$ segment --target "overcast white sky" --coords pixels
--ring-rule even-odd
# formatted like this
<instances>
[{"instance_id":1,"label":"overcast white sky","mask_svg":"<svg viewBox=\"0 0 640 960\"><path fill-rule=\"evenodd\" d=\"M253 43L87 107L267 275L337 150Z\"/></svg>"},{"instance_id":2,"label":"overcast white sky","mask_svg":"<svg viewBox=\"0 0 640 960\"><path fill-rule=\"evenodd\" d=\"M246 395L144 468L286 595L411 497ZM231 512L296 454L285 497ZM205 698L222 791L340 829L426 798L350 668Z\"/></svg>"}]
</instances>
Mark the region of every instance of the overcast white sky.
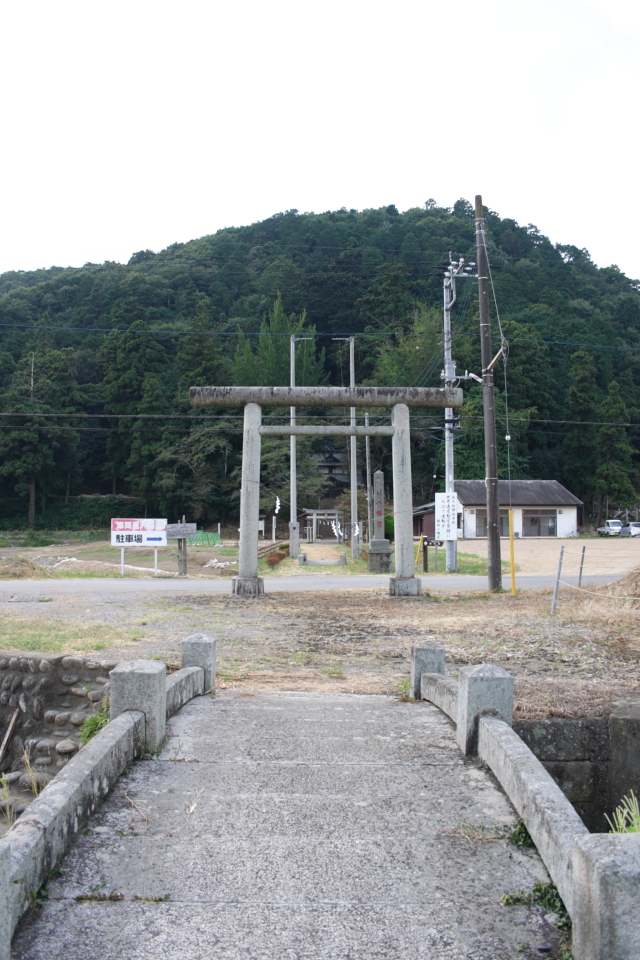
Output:
<instances>
[{"instance_id":1,"label":"overcast white sky","mask_svg":"<svg viewBox=\"0 0 640 960\"><path fill-rule=\"evenodd\" d=\"M401 211L434 198L444 206L482 192L485 203L502 215L536 225L554 241L586 246L599 266L616 263L633 278L640 277L637 197L640 12L631 0L459 0L455 3L364 0L202 2L198 0L112 0L108 3L35 0L4 5L0 92L3 131L0 271L117 260L126 262L134 251L186 241L226 226L247 224L292 207L304 211L396 204Z\"/></svg>"}]
</instances>

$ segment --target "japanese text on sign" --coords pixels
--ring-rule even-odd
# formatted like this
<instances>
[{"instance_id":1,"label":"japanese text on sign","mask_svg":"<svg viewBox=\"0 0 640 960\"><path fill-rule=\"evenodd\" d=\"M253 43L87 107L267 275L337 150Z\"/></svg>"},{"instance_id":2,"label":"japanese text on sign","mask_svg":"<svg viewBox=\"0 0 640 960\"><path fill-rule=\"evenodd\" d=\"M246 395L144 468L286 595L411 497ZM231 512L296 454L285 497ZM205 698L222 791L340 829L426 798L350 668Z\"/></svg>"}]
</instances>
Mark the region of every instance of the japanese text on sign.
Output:
<instances>
[{"instance_id":1,"label":"japanese text on sign","mask_svg":"<svg viewBox=\"0 0 640 960\"><path fill-rule=\"evenodd\" d=\"M445 541L457 539L457 497L455 493L435 493L435 539Z\"/></svg>"},{"instance_id":2,"label":"japanese text on sign","mask_svg":"<svg viewBox=\"0 0 640 960\"><path fill-rule=\"evenodd\" d=\"M167 545L167 520L154 518L111 518L111 546L151 546L158 547Z\"/></svg>"}]
</instances>

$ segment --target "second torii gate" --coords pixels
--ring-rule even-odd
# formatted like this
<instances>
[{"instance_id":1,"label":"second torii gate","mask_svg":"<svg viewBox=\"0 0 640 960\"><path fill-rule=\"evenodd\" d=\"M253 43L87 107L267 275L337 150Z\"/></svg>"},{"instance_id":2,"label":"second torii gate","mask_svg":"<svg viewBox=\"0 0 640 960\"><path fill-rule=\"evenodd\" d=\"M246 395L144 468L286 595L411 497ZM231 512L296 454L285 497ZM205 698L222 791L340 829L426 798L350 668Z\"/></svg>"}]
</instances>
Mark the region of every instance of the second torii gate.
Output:
<instances>
[{"instance_id":1,"label":"second torii gate","mask_svg":"<svg viewBox=\"0 0 640 960\"><path fill-rule=\"evenodd\" d=\"M463 401L462 389L456 388L428 388L408 387L388 388L366 387L352 388L332 387L190 387L190 402L193 407L244 407L243 447L240 510L240 540L238 574L232 581L232 593L238 596L253 597L264 594L264 580L258 576L258 525L260 481L261 436L290 435L333 436L392 436L394 512L395 577L390 578L389 592L393 596L419 596L422 582L414 576L413 527L409 408L460 408ZM369 408L392 407L392 422L391 426L320 426L262 425L262 406L269 407L350 407Z\"/></svg>"}]
</instances>

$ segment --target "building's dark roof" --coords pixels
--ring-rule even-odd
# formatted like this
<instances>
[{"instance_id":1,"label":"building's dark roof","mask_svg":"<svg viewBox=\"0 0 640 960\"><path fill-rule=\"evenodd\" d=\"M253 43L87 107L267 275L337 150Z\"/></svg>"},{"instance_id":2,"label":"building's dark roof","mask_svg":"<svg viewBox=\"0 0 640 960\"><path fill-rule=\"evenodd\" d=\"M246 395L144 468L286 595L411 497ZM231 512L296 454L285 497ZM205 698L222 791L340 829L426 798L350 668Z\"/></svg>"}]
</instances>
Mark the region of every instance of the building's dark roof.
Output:
<instances>
[{"instance_id":1,"label":"building's dark roof","mask_svg":"<svg viewBox=\"0 0 640 960\"><path fill-rule=\"evenodd\" d=\"M498 481L499 506L508 507L510 503L517 507L537 507L578 506L583 503L556 480L513 480L511 484L511 501L509 493L509 481ZM486 488L484 480L457 480L453 482L460 503L464 506L486 506ZM435 500L413 508L413 514L420 516L433 511L435 507Z\"/></svg>"},{"instance_id":2,"label":"building's dark roof","mask_svg":"<svg viewBox=\"0 0 640 960\"><path fill-rule=\"evenodd\" d=\"M498 495L500 507L510 505L521 507L536 506L578 506L583 503L556 480L514 480L510 481L498 481ZM462 506L486 506L486 488L484 480L455 480L454 489Z\"/></svg>"}]
</instances>

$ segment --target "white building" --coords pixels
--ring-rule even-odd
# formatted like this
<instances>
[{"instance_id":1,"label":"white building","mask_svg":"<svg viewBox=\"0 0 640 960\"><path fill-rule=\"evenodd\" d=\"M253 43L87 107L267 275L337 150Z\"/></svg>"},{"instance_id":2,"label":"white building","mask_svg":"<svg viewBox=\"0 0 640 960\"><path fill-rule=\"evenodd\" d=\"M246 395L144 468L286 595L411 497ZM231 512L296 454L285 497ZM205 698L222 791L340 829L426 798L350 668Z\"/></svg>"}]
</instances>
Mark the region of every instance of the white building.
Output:
<instances>
[{"instance_id":1,"label":"white building","mask_svg":"<svg viewBox=\"0 0 640 960\"><path fill-rule=\"evenodd\" d=\"M511 505L514 515L514 535L521 538L542 537L574 537L578 536L577 509L583 503L556 480L515 480L498 482L498 490L501 537L509 537L509 525L508 512ZM487 533L486 486L483 480L459 480L454 483L456 493L461 506L462 518L462 536L466 539L486 537Z\"/></svg>"},{"instance_id":2,"label":"white building","mask_svg":"<svg viewBox=\"0 0 640 960\"><path fill-rule=\"evenodd\" d=\"M576 537L578 533L577 509L583 503L556 480L514 480L498 482L500 537L509 537L509 524L508 513L511 505L514 515L514 537L521 538L558 537ZM485 538L487 534L486 488L484 480L455 480L454 486L458 501L458 537L466 539ZM434 504L427 504L414 510L414 533L433 537Z\"/></svg>"}]
</instances>

